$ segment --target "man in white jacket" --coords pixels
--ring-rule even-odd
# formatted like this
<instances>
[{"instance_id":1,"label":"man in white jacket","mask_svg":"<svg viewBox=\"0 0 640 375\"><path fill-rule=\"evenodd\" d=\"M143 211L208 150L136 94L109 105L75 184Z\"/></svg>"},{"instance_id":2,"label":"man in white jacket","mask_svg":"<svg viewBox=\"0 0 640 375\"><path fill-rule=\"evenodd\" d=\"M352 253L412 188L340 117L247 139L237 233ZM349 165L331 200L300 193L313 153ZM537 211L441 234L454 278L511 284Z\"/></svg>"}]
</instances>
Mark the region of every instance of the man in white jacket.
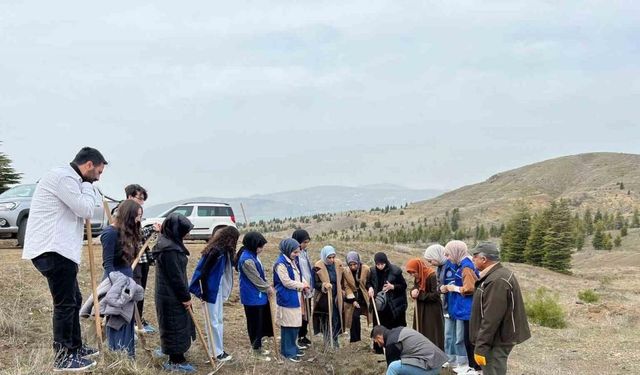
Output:
<instances>
[{"instance_id":1,"label":"man in white jacket","mask_svg":"<svg viewBox=\"0 0 640 375\"><path fill-rule=\"evenodd\" d=\"M90 219L99 200L92 184L99 179L107 162L98 150L84 146L69 165L52 169L43 176L38 183L31 203L22 258L30 260L42 275L46 278L53 301L53 347L56 353L54 372L81 371L95 366L95 362L86 358L97 354L97 351L82 344L79 317L79 310L82 303L82 299L77 280L77 274L81 256L84 224L85 219Z\"/></svg>"}]
</instances>

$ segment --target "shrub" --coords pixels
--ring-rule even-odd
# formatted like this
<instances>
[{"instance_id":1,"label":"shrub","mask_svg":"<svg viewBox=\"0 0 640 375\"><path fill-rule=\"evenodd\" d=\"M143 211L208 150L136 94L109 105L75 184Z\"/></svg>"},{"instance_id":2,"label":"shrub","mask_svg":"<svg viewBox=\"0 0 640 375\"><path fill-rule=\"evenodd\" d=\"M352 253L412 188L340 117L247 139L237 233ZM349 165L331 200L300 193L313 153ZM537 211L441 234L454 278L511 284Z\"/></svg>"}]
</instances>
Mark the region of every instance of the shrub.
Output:
<instances>
[{"instance_id":1,"label":"shrub","mask_svg":"<svg viewBox=\"0 0 640 375\"><path fill-rule=\"evenodd\" d=\"M599 301L600 297L598 293L591 289L588 289L578 292L578 298L582 301L588 303L595 303Z\"/></svg>"},{"instance_id":2,"label":"shrub","mask_svg":"<svg viewBox=\"0 0 640 375\"><path fill-rule=\"evenodd\" d=\"M565 328L567 325L565 312L559 304L559 298L557 294L553 294L546 288L542 287L537 289L535 293L529 296L525 301L525 307L527 315L532 322L550 328Z\"/></svg>"}]
</instances>

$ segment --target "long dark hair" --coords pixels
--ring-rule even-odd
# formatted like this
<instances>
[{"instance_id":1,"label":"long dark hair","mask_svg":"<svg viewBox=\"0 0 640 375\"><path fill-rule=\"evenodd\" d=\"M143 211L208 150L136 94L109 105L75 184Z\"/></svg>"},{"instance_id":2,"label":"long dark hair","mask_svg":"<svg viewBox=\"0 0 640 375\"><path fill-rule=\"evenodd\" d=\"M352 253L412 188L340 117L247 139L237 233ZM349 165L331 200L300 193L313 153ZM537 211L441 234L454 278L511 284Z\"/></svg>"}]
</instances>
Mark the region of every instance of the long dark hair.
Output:
<instances>
[{"instance_id":1,"label":"long dark hair","mask_svg":"<svg viewBox=\"0 0 640 375\"><path fill-rule=\"evenodd\" d=\"M203 250L201 255L209 255L214 248L220 248L224 250L227 254L228 259L232 260L237 244L239 237L239 231L234 226L228 226L223 228L216 231L207 244Z\"/></svg>"},{"instance_id":2,"label":"long dark hair","mask_svg":"<svg viewBox=\"0 0 640 375\"><path fill-rule=\"evenodd\" d=\"M115 219L114 226L118 231L119 237L119 243L122 250L122 258L129 264L131 264L135 256L141 241L141 237L140 222L135 221L139 212L142 208L138 203L128 198L119 205Z\"/></svg>"},{"instance_id":3,"label":"long dark hair","mask_svg":"<svg viewBox=\"0 0 640 375\"><path fill-rule=\"evenodd\" d=\"M254 254L257 254L257 249L262 247L268 242L265 238L261 233L254 231L250 231L244 235L242 243L244 244L237 252L233 261L233 264L237 272L238 270L238 266L241 255L246 250Z\"/></svg>"}]
</instances>

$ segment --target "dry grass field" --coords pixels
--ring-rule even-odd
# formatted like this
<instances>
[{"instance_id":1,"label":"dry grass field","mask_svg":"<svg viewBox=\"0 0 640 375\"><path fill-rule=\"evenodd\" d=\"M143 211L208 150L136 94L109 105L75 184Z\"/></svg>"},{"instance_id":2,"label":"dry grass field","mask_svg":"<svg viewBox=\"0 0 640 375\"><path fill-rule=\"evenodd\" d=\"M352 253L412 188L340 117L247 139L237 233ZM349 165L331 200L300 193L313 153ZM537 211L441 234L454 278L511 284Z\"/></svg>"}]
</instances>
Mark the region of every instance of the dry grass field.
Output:
<instances>
[{"instance_id":1,"label":"dry grass field","mask_svg":"<svg viewBox=\"0 0 640 375\"><path fill-rule=\"evenodd\" d=\"M507 265L515 271L526 293L531 293L542 285L557 293L568 316L568 327L561 331L532 325L532 339L516 348L510 358L509 374L640 374L640 253L635 251L598 252L587 250L575 255L573 275L563 275L524 265ZM51 301L45 280L28 261L21 260L21 250L14 247L12 241L0 241L0 253L2 268L0 275L0 374L47 374L51 372ZM342 341L339 350L326 350L317 344L309 350L304 362L299 364L259 361L251 357L242 307L238 300L237 288L225 308L225 350L235 358L221 368L218 374L263 374L267 373L326 374L384 374L384 364L377 362L383 358L368 352L369 339L353 345ZM136 362L132 362L121 356L109 352L100 356L95 374L160 374L162 360L154 359L138 345ZM334 243L342 259L348 250L355 249L360 252L364 261L370 263L376 251L386 251L393 263L402 264L410 257L420 255L422 250L408 247L362 243ZM197 366L199 374L208 374L212 369L205 362L206 355L196 340L187 356ZM577 292L588 288L595 289L603 297L597 304L577 304ZM86 250L79 276L80 286L85 299L90 292L89 270ZM153 299L154 271L152 267L145 314L150 321L155 322ZM271 238L263 258L264 264L270 264L277 254L277 238ZM193 253L190 263L191 270L204 244L200 241L186 244ZM88 343L93 343L92 321L83 322L83 335ZM147 336L149 347L158 347L158 335ZM201 325L203 315L199 303L195 303L195 311ZM316 255L322 244L312 242L312 254ZM96 264L101 264L99 243L96 247ZM270 339L266 346L270 350L272 345Z\"/></svg>"}]
</instances>

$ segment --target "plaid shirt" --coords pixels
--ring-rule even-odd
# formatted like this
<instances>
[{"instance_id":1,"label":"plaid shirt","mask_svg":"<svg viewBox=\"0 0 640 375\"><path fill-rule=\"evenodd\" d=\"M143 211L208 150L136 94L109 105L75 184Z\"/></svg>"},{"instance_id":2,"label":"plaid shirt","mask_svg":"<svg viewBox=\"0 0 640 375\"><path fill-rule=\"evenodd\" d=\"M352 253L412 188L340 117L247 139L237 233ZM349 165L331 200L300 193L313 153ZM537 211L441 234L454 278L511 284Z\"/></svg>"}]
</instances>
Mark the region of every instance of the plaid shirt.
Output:
<instances>
[{"instance_id":1,"label":"plaid shirt","mask_svg":"<svg viewBox=\"0 0 640 375\"><path fill-rule=\"evenodd\" d=\"M142 242L140 246L144 246L142 245L152 236L156 234L156 233L151 225L141 229L142 238ZM151 255L150 249L151 245L144 250L144 254L140 257L140 259L139 263L151 263L153 260L152 253Z\"/></svg>"}]
</instances>

